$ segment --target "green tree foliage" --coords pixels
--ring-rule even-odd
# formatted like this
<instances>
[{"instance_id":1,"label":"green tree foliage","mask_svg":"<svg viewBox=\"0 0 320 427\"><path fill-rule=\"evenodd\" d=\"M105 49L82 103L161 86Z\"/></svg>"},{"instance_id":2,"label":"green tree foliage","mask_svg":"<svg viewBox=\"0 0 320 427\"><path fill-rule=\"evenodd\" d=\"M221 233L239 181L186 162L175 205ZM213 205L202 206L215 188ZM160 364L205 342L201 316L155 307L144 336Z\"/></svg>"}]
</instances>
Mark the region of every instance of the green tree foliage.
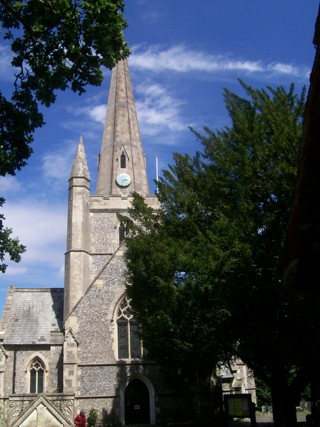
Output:
<instances>
[{"instance_id":1,"label":"green tree foliage","mask_svg":"<svg viewBox=\"0 0 320 427\"><path fill-rule=\"evenodd\" d=\"M229 314L224 308L218 295L210 285L208 278L214 269L220 269L220 253L218 254L212 242L207 241L201 230L187 218L176 216L169 218L163 211L155 213L145 205L142 197L136 194L130 214L136 225L131 225L135 237L127 240L126 260L129 270L129 280L128 295L132 297L137 315L143 326L143 339L150 358L159 361L167 371L168 377L180 383L179 379L193 383L209 378L214 366L221 360L222 352L219 340L223 323Z\"/></svg>"},{"instance_id":2,"label":"green tree foliage","mask_svg":"<svg viewBox=\"0 0 320 427\"><path fill-rule=\"evenodd\" d=\"M84 92L87 85L100 85L103 79L102 67L112 68L118 60L128 56L129 51L122 32L126 25L122 12L124 7L124 0L92 0L88 1L72 0L0 0L0 11L1 33L4 47L11 47L13 72L12 93L0 89L0 176L13 175L25 165L32 152L31 144L33 140L34 131L44 125L43 115L40 111L40 104L48 107L56 101L57 91L69 89L80 94ZM7 251L10 255L12 250L8 245L14 245L17 252L23 247L15 244L7 233L0 241L0 250L3 255ZM16 261L20 258L14 257Z\"/></svg>"},{"instance_id":3,"label":"green tree foliage","mask_svg":"<svg viewBox=\"0 0 320 427\"><path fill-rule=\"evenodd\" d=\"M4 261L5 261L5 255L9 256L10 260L18 263L21 259L21 255L25 250L25 246L21 245L18 239L11 237L12 229L8 228L4 228L3 224L4 216L0 213L0 272L3 273L6 271L7 265ZM4 204L4 199L0 197L0 207Z\"/></svg>"},{"instance_id":4,"label":"green tree foliage","mask_svg":"<svg viewBox=\"0 0 320 427\"><path fill-rule=\"evenodd\" d=\"M89 415L87 419L87 427L95 427L97 423L97 420L98 416L97 411L93 408L91 409L90 410Z\"/></svg>"},{"instance_id":5,"label":"green tree foliage","mask_svg":"<svg viewBox=\"0 0 320 427\"><path fill-rule=\"evenodd\" d=\"M224 93L225 103L232 125L215 132L206 127L204 135L192 130L202 145L202 151L193 156L174 154L174 163L164 173L158 184L158 195L162 210L156 213L145 206L143 200L137 195L130 214L132 234L127 239L128 293L133 299L133 306L142 325L142 337L151 357L170 369L187 376L192 371L203 379L211 373L217 361L224 361L233 355L245 361L272 390L274 398L280 389L289 401L279 395L274 403L275 416L279 422L295 422L294 400L302 386L299 367L303 365L295 333L303 332L305 311L301 307L299 297L283 281L283 262L286 230L290 215L298 162L299 143L302 129L302 118L305 102L305 90L298 96L292 84L288 90L282 87L257 90L240 81L247 97L240 97L226 89Z\"/></svg>"},{"instance_id":6,"label":"green tree foliage","mask_svg":"<svg viewBox=\"0 0 320 427\"><path fill-rule=\"evenodd\" d=\"M0 175L12 174L24 166L32 151L30 145L33 139L33 131L44 124L43 117L38 108L39 103L49 107L56 99L56 91L70 89L78 93L84 93L86 85L100 85L103 78L101 66L112 68L118 60L127 56L129 52L123 36L122 31L126 26L122 13L124 5L122 0L94 0L86 1L64 0L2 0L0 4L0 18L2 29L1 34L7 43L11 43L11 49L13 53L12 65L15 69L12 96L9 100L0 92L0 137L1 141L0 154Z\"/></svg>"},{"instance_id":7,"label":"green tree foliage","mask_svg":"<svg viewBox=\"0 0 320 427\"><path fill-rule=\"evenodd\" d=\"M257 398L257 407L261 410L263 406L267 407L271 407L272 405L271 395L270 390L262 380L261 380L257 377L255 377L256 392Z\"/></svg>"}]
</instances>

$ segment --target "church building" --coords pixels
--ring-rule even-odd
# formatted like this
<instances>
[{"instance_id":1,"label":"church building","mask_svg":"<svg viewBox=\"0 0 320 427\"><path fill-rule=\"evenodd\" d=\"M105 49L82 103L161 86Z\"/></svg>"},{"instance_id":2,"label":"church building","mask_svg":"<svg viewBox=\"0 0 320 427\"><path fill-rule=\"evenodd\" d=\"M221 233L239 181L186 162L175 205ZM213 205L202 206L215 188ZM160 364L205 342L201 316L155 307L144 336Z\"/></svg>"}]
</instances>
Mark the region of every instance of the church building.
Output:
<instances>
[{"instance_id":1,"label":"church building","mask_svg":"<svg viewBox=\"0 0 320 427\"><path fill-rule=\"evenodd\" d=\"M72 426L75 415L82 409L88 414L93 407L97 412L99 426L106 426L136 424L168 424L175 414L175 400L163 381L159 367L143 358L143 348L139 339L138 325L134 318L129 300L126 295L124 277L125 267L123 256L125 231L118 220L117 213L125 214L132 200L132 191L143 195L148 205L157 210L158 205L157 198L150 194L133 93L127 60L123 60L113 69L109 94L107 113L99 158L97 183L95 194L91 193L89 172L82 137L78 145L69 180L67 247L65 258L65 279L64 288L52 288L42 289L9 287L0 326L0 424L15 427L39 427ZM254 393L254 383L245 364L236 364L233 373L221 380L230 392Z\"/></svg>"}]
</instances>

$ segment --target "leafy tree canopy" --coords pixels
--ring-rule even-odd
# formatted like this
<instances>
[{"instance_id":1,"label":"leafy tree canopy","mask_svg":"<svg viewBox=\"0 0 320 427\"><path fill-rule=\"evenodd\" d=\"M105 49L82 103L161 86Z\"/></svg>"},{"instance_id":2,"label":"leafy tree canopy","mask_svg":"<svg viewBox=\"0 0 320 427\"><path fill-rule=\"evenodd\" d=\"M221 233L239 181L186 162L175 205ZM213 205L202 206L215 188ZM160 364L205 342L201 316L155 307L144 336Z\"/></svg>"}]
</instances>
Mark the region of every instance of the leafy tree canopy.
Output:
<instances>
[{"instance_id":1,"label":"leafy tree canopy","mask_svg":"<svg viewBox=\"0 0 320 427\"><path fill-rule=\"evenodd\" d=\"M7 47L11 46L13 71L12 93L6 89L0 91L0 176L13 175L25 165L32 152L31 144L33 140L34 131L44 125L43 116L39 109L40 104L48 107L55 102L58 90L70 89L79 94L84 92L87 85L100 85L103 79L102 67L112 68L118 60L125 58L130 52L122 34L126 24L122 14L124 6L123 0L26 0L22 1L12 0L0 0L0 11L1 35L4 40L3 46ZM18 240L10 238L11 230L2 228L0 243L1 259L7 251L13 261L19 261L24 247L18 244ZM0 271L6 270L4 263Z\"/></svg>"},{"instance_id":2,"label":"leafy tree canopy","mask_svg":"<svg viewBox=\"0 0 320 427\"><path fill-rule=\"evenodd\" d=\"M12 229L3 227L4 216L0 213L0 272L3 273L6 271L7 265L4 261L6 256L9 256L10 260L18 263L21 259L21 255L25 250L25 246L21 245L18 239L11 237ZM4 204L4 199L0 197L0 207Z\"/></svg>"},{"instance_id":3,"label":"leafy tree canopy","mask_svg":"<svg viewBox=\"0 0 320 427\"><path fill-rule=\"evenodd\" d=\"M122 218L133 230L127 240L128 293L132 298L133 307L142 325L142 337L151 357L176 372L197 372L200 376L208 375L218 361L223 361L232 355L237 355L259 373L260 377L271 386L274 372L280 370L288 384L298 375L298 365L303 363L296 336L305 336L303 330L311 319L297 295L284 283L282 270L287 227L289 220L296 177L305 98L305 90L298 96L293 85L287 90L283 87L258 90L240 82L246 96L242 98L228 90L224 91L225 104L231 120L231 125L215 132L206 127L203 134L193 131L203 148L193 156L174 154L174 163L163 174L158 183L158 196L162 209L158 212L152 212L137 194L130 215L130 220Z\"/></svg>"},{"instance_id":4,"label":"leafy tree canopy","mask_svg":"<svg viewBox=\"0 0 320 427\"><path fill-rule=\"evenodd\" d=\"M103 78L101 66L112 68L118 60L127 56L129 51L121 31L127 26L122 14L124 4L122 0L93 0L87 1L65 0L2 0L0 4L0 18L2 29L1 33L5 41L10 44L13 55L12 65L15 69L12 96L9 100L0 91L0 175L13 174L22 167L26 165L26 161L32 152L30 145L33 139L33 131L44 124L42 115L39 111L38 104L49 106L56 101L56 91L69 89L80 94L84 92L86 85L100 85Z\"/></svg>"}]
</instances>

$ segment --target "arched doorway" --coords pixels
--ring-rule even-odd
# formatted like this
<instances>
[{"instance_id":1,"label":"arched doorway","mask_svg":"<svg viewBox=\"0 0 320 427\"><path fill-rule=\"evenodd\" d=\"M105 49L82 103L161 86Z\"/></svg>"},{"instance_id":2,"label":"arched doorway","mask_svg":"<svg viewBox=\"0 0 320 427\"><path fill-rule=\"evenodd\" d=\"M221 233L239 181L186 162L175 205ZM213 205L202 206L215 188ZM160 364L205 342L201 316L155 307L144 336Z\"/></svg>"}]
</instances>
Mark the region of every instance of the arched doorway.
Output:
<instances>
[{"instance_id":1,"label":"arched doorway","mask_svg":"<svg viewBox=\"0 0 320 427\"><path fill-rule=\"evenodd\" d=\"M150 424L150 404L149 391L146 385L141 379L135 378L129 382L125 390L125 424Z\"/></svg>"}]
</instances>

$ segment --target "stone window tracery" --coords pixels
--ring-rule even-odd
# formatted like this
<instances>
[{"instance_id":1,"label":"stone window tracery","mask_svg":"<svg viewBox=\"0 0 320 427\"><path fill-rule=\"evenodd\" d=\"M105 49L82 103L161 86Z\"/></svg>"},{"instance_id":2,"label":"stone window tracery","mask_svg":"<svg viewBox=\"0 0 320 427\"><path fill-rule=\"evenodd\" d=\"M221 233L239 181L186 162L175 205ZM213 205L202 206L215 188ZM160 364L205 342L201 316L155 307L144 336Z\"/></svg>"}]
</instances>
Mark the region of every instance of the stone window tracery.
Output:
<instances>
[{"instance_id":1,"label":"stone window tracery","mask_svg":"<svg viewBox=\"0 0 320 427\"><path fill-rule=\"evenodd\" d=\"M119 305L117 315L118 348L118 359L132 359L141 358L141 342L139 336L139 326L133 315L132 306L131 308L130 302L131 300L126 296L124 296Z\"/></svg>"},{"instance_id":2,"label":"stone window tracery","mask_svg":"<svg viewBox=\"0 0 320 427\"><path fill-rule=\"evenodd\" d=\"M44 390L44 371L45 373L44 365L40 359L36 357L31 363L29 369L30 381L29 385L30 389L30 393L42 393Z\"/></svg>"}]
</instances>

